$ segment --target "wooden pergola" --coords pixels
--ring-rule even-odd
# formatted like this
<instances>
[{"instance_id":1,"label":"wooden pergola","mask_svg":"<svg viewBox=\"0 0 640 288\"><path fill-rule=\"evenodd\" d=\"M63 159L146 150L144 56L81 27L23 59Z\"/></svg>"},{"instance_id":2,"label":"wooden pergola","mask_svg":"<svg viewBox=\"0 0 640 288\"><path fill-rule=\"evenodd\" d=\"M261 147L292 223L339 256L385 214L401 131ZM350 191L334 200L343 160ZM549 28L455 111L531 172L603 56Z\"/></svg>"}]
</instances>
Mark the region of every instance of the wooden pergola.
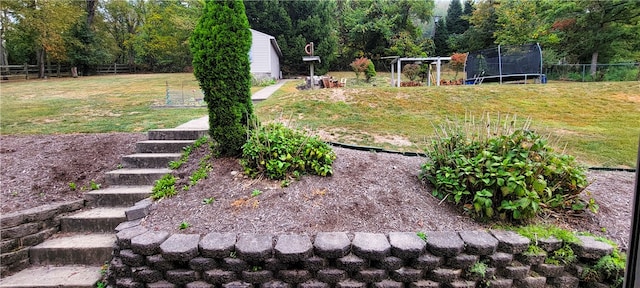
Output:
<instances>
[{"instance_id":1,"label":"wooden pergola","mask_svg":"<svg viewBox=\"0 0 640 288\"><path fill-rule=\"evenodd\" d=\"M401 87L401 72L402 62L426 62L429 64L428 83L429 87L431 84L431 63L436 63L436 85L440 87L440 82L441 66L443 61L451 61L451 57L410 57L402 58L398 56L394 56L390 57L383 57L389 59L393 59L390 64L391 68L391 86ZM395 70L395 66L397 66L397 70ZM397 73L394 72L397 71Z\"/></svg>"}]
</instances>

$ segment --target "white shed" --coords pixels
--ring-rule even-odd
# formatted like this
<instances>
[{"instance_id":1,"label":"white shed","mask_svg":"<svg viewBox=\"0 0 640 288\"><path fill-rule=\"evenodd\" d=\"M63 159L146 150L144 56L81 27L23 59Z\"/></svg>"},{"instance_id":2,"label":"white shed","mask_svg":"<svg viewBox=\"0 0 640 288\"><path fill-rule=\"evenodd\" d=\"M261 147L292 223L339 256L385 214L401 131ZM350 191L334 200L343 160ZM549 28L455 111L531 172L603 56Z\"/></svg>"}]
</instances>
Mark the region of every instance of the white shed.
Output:
<instances>
[{"instance_id":1,"label":"white shed","mask_svg":"<svg viewBox=\"0 0 640 288\"><path fill-rule=\"evenodd\" d=\"M250 29L252 34L252 45L249 53L251 73L257 78L264 78L266 77L274 79L281 79L280 62L280 57L282 57L282 53L276 41L275 37L252 29Z\"/></svg>"}]
</instances>

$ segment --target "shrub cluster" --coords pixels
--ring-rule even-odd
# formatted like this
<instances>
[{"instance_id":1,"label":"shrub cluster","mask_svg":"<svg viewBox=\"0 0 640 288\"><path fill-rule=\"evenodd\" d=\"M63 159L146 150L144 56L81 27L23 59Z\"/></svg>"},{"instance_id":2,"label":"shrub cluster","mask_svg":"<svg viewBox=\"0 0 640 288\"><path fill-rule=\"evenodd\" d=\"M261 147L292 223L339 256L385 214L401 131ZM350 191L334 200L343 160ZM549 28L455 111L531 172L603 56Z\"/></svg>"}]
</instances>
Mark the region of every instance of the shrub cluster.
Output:
<instances>
[{"instance_id":1,"label":"shrub cluster","mask_svg":"<svg viewBox=\"0 0 640 288\"><path fill-rule=\"evenodd\" d=\"M554 152L545 139L529 129L515 129L511 132L489 137L476 137L458 128L457 131L449 131L434 141L427 151L430 160L421 166L420 178L431 183L435 188L432 194L441 199L446 199L460 205L475 218L486 219L497 217L508 220L520 220L534 217L543 210L583 210L587 208L598 209L593 200L585 201L578 196L588 185L583 168L578 165L572 156ZM488 131L489 136L494 132Z\"/></svg>"},{"instance_id":2,"label":"shrub cluster","mask_svg":"<svg viewBox=\"0 0 640 288\"><path fill-rule=\"evenodd\" d=\"M264 175L270 179L282 180L289 176L299 177L304 174L313 174L321 176L329 176L333 174L332 164L336 157L331 147L316 136L309 136L303 133L290 129L279 123L274 123L249 131L249 139L243 147L243 154L241 162L246 174L251 176Z\"/></svg>"}]
</instances>

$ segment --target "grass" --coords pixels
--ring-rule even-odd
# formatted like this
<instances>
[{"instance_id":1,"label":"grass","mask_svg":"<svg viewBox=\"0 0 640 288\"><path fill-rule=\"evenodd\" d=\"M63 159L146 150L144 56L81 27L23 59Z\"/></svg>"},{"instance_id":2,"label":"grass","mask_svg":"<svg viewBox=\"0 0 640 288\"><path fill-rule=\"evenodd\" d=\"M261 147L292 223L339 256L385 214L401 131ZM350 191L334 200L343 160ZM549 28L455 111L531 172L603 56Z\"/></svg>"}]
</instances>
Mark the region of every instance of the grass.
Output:
<instances>
[{"instance_id":1,"label":"grass","mask_svg":"<svg viewBox=\"0 0 640 288\"><path fill-rule=\"evenodd\" d=\"M316 130L327 140L407 151L422 152L427 141L433 136L434 126L454 118L460 119L467 113L481 116L484 112L517 114L521 120L532 117L533 128L554 138L560 138L558 148L566 143L566 152L577 157L580 162L590 166L619 167L634 167L640 131L640 82L599 82L593 83L551 82L545 85L501 85L418 87L397 88L389 87L390 73L379 72L373 83L357 82L353 72L330 72L336 78L348 78L347 88L343 89L325 89L299 92L295 87L303 81L290 81L268 99L256 105L256 112L263 122L281 118L295 126ZM206 108L153 108L164 103L166 84L177 86L195 79L191 73L175 74L152 74L105 76L5 82L0 85L0 134L34 134L124 132L140 132L158 128L170 128L207 114ZM453 78L453 71L444 73L443 79Z\"/></svg>"},{"instance_id":2,"label":"grass","mask_svg":"<svg viewBox=\"0 0 640 288\"><path fill-rule=\"evenodd\" d=\"M486 112L496 115L500 113L518 114L520 121L532 117L533 128L555 140L559 138L556 148L563 149L566 142L566 152L575 156L582 163L589 166L618 167L635 167L640 128L640 82L608 82L586 83L553 82L545 85L503 85L412 87L403 88L377 87L315 90L311 91L295 91L298 80L285 84L282 91L257 105L256 112L263 121L281 118L295 126L308 128L333 141L379 147L404 151L422 152L427 140L434 136L434 126L456 117L458 121L468 113L479 116ZM388 77L388 73L380 73L378 79ZM352 72L350 77L355 78Z\"/></svg>"}]
</instances>

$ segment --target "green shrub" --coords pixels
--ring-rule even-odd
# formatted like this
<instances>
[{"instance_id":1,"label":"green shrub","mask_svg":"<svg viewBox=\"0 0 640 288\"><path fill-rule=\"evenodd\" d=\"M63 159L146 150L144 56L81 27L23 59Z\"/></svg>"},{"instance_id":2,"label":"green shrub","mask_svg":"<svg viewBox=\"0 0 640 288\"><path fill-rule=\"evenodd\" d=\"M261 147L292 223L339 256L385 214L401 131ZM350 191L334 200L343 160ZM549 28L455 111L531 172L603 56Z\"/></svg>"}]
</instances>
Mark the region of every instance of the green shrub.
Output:
<instances>
[{"instance_id":1,"label":"green shrub","mask_svg":"<svg viewBox=\"0 0 640 288\"><path fill-rule=\"evenodd\" d=\"M154 186L152 189L152 196L151 194L152 199L156 200L168 197L174 196L176 193L175 183L176 185L177 178L171 174L165 174L162 178L156 181Z\"/></svg>"},{"instance_id":2,"label":"green shrub","mask_svg":"<svg viewBox=\"0 0 640 288\"><path fill-rule=\"evenodd\" d=\"M402 72L410 81L414 81L416 79L420 72L420 65L416 64L407 64L402 68Z\"/></svg>"},{"instance_id":3,"label":"green shrub","mask_svg":"<svg viewBox=\"0 0 640 288\"><path fill-rule=\"evenodd\" d=\"M544 209L561 210L566 209L583 210L587 207L593 209L597 208L593 200L586 202L578 196L588 184L583 168L578 165L573 157L554 152L545 139L529 129L528 121L520 128L515 128L515 120L505 119L503 124L499 119L494 123L487 117L485 122L476 124L468 122L464 125L442 128L437 139L433 141L426 151L430 160L421 166L420 178L434 185L433 195L441 199L446 199L460 205L475 218L486 219L497 217L509 220L521 220L534 217Z\"/></svg>"},{"instance_id":4,"label":"green shrub","mask_svg":"<svg viewBox=\"0 0 640 288\"><path fill-rule=\"evenodd\" d=\"M370 82L372 78L376 76L376 73L375 66L371 60L369 60L365 72L366 82Z\"/></svg>"},{"instance_id":5,"label":"green shrub","mask_svg":"<svg viewBox=\"0 0 640 288\"><path fill-rule=\"evenodd\" d=\"M248 141L243 147L243 155L241 161L246 173L251 176L264 175L270 179L282 180L291 175L295 177L308 173L323 176L329 176L333 174L332 164L336 156L331 147L315 136L309 136L303 133L287 128L279 123L261 127L250 132Z\"/></svg>"},{"instance_id":6,"label":"green shrub","mask_svg":"<svg viewBox=\"0 0 640 288\"><path fill-rule=\"evenodd\" d=\"M246 132L248 124L254 116L250 90L251 82L250 65L248 56L251 43L251 34L243 2L239 0L233 1L205 1L201 18L195 28L190 41L193 63L194 73L204 93L204 100L207 104L209 113L209 125L211 138L215 141L216 149L222 156L237 156L241 154L241 147L246 141Z\"/></svg>"}]
</instances>

